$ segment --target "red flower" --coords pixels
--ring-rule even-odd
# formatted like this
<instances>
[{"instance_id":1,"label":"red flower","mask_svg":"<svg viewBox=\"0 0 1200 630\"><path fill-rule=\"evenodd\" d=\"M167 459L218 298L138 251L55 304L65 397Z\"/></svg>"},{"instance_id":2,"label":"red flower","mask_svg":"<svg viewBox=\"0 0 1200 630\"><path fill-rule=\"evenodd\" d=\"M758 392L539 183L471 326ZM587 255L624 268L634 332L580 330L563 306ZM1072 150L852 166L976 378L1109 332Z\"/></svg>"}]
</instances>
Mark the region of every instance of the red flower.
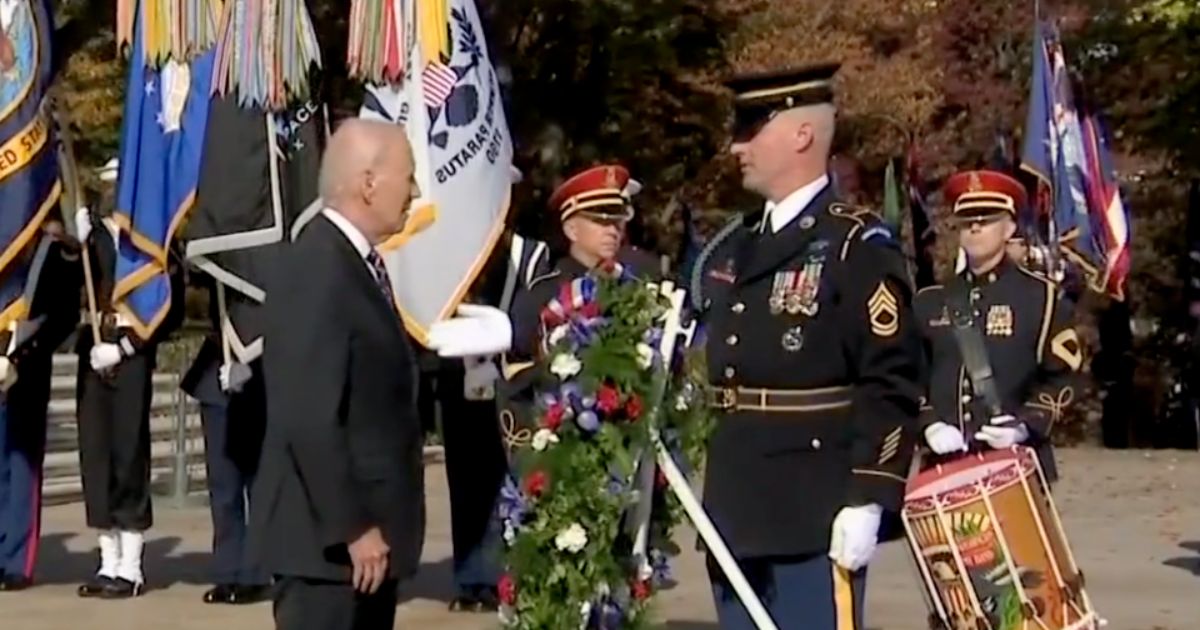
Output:
<instances>
[{"instance_id":1,"label":"red flower","mask_svg":"<svg viewBox=\"0 0 1200 630\"><path fill-rule=\"evenodd\" d=\"M656 469L656 487L660 489L666 488L669 484L667 477L665 475L661 469Z\"/></svg>"},{"instance_id":2,"label":"red flower","mask_svg":"<svg viewBox=\"0 0 1200 630\"><path fill-rule=\"evenodd\" d=\"M538 470L526 477L524 484L526 494L535 497L541 496L545 490L549 482L548 476L545 472Z\"/></svg>"},{"instance_id":3,"label":"red flower","mask_svg":"<svg viewBox=\"0 0 1200 630\"><path fill-rule=\"evenodd\" d=\"M586 319L592 319L598 317L600 314L600 306L598 302L592 301L584 304L578 311L581 318Z\"/></svg>"},{"instance_id":4,"label":"red flower","mask_svg":"<svg viewBox=\"0 0 1200 630\"><path fill-rule=\"evenodd\" d=\"M627 417L632 421L636 421L640 417L643 410L643 402L637 394L632 394L626 403L625 410Z\"/></svg>"},{"instance_id":5,"label":"red flower","mask_svg":"<svg viewBox=\"0 0 1200 630\"><path fill-rule=\"evenodd\" d=\"M651 589L648 581L634 581L631 586L631 593L634 599L638 601L643 601L649 598L651 594Z\"/></svg>"},{"instance_id":6,"label":"red flower","mask_svg":"<svg viewBox=\"0 0 1200 630\"><path fill-rule=\"evenodd\" d=\"M510 575L506 574L501 576L497 584L497 593L499 598L502 603L510 606L515 604L516 600L516 586Z\"/></svg>"},{"instance_id":7,"label":"red flower","mask_svg":"<svg viewBox=\"0 0 1200 630\"><path fill-rule=\"evenodd\" d=\"M565 413L565 407L560 403L556 403L547 410L543 420L542 426L552 431L557 431L561 424Z\"/></svg>"},{"instance_id":8,"label":"red flower","mask_svg":"<svg viewBox=\"0 0 1200 630\"><path fill-rule=\"evenodd\" d=\"M599 410L606 414L610 414L617 410L620 406L620 393L614 388L605 384L598 392L596 405Z\"/></svg>"}]
</instances>

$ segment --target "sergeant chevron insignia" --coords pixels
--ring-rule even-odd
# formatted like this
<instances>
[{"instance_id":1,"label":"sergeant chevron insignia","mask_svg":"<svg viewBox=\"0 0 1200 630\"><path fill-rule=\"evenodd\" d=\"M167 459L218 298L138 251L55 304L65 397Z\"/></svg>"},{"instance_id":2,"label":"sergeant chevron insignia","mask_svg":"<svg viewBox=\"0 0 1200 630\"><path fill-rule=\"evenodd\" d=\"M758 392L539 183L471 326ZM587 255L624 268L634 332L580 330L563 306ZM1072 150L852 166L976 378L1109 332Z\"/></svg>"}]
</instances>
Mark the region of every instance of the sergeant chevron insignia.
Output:
<instances>
[{"instance_id":1,"label":"sergeant chevron insignia","mask_svg":"<svg viewBox=\"0 0 1200 630\"><path fill-rule=\"evenodd\" d=\"M880 337L893 337L899 330L899 302L885 282L881 281L877 288L867 302L870 327L873 334Z\"/></svg>"}]
</instances>

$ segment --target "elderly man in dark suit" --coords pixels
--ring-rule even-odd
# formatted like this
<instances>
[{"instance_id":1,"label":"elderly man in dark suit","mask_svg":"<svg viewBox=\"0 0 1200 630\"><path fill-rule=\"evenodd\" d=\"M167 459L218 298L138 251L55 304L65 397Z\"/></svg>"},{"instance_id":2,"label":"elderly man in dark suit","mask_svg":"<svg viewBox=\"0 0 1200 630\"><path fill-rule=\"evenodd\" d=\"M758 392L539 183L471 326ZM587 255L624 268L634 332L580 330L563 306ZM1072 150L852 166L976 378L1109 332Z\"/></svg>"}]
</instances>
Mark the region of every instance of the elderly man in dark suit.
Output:
<instances>
[{"instance_id":1,"label":"elderly man in dark suit","mask_svg":"<svg viewBox=\"0 0 1200 630\"><path fill-rule=\"evenodd\" d=\"M398 581L415 573L424 539L424 511L421 424L415 408L417 367L394 301L385 265L374 246L402 229L411 200L416 194L412 153L402 127L351 118L330 139L322 164L320 187L326 207L282 253L281 272L268 287L267 310L270 326L264 352L267 404L266 436L254 496L261 509L252 514L252 542L262 555L263 566L277 578L274 618L279 630L392 629Z\"/></svg>"}]
</instances>

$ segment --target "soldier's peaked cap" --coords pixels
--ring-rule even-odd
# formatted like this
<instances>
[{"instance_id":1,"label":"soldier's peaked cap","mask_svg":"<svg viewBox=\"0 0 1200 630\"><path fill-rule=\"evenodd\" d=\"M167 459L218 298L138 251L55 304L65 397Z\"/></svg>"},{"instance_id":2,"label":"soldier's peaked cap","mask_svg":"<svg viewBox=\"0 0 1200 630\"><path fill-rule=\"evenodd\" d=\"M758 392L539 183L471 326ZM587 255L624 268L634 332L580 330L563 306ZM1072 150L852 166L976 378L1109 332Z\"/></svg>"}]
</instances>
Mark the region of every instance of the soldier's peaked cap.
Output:
<instances>
[{"instance_id":1,"label":"soldier's peaked cap","mask_svg":"<svg viewBox=\"0 0 1200 630\"><path fill-rule=\"evenodd\" d=\"M834 94L833 86L834 76L840 68L841 63L832 62L811 65L783 70L742 74L730 78L724 83L734 94L735 107L767 107L778 109L833 102Z\"/></svg>"},{"instance_id":2,"label":"soldier's peaked cap","mask_svg":"<svg viewBox=\"0 0 1200 630\"><path fill-rule=\"evenodd\" d=\"M1007 213L1015 218L1027 202L1027 196L1024 186L1016 179L1004 173L988 170L976 170L957 173L947 180L943 189L946 201L952 205L954 216L976 216Z\"/></svg>"},{"instance_id":3,"label":"soldier's peaked cap","mask_svg":"<svg viewBox=\"0 0 1200 630\"><path fill-rule=\"evenodd\" d=\"M641 184L632 178L628 169L621 165L612 164L591 167L574 175L561 184L551 195L548 204L551 209L559 212L561 222L576 215L581 214L597 217L630 219L632 216L631 197L641 190Z\"/></svg>"},{"instance_id":4,"label":"soldier's peaked cap","mask_svg":"<svg viewBox=\"0 0 1200 630\"><path fill-rule=\"evenodd\" d=\"M833 80L840 67L840 63L825 63L793 69L737 75L725 81L725 86L733 92L734 106L733 134L735 141L749 141L778 111L811 105L832 103L834 99Z\"/></svg>"}]
</instances>

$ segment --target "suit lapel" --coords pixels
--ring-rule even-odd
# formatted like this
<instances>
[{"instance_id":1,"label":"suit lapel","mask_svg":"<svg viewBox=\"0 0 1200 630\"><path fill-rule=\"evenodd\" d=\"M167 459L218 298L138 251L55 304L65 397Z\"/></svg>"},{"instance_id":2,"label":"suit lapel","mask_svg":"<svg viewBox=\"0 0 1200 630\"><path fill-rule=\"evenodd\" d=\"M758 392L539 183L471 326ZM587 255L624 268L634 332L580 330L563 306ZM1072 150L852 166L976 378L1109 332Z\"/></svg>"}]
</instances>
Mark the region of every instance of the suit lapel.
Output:
<instances>
[{"instance_id":1,"label":"suit lapel","mask_svg":"<svg viewBox=\"0 0 1200 630\"><path fill-rule=\"evenodd\" d=\"M334 241L341 256L346 259L347 266L352 269L349 273L360 286L361 290L371 295L367 299L375 308L378 313L384 316L393 324L392 328L398 333L403 333L403 321L396 309L395 305L389 305L377 285L375 277L358 251L340 230L330 221L322 217L325 228L329 233L329 237Z\"/></svg>"},{"instance_id":2,"label":"suit lapel","mask_svg":"<svg viewBox=\"0 0 1200 630\"><path fill-rule=\"evenodd\" d=\"M762 234L749 234L739 253L739 270L737 284L743 286L779 269L787 262L804 251L806 245L818 235L817 224L822 221L828 208L836 199L832 186L827 186L806 208L799 217L792 220L783 230L776 234L770 234L770 227ZM814 221L803 221L804 217L810 217Z\"/></svg>"}]
</instances>

